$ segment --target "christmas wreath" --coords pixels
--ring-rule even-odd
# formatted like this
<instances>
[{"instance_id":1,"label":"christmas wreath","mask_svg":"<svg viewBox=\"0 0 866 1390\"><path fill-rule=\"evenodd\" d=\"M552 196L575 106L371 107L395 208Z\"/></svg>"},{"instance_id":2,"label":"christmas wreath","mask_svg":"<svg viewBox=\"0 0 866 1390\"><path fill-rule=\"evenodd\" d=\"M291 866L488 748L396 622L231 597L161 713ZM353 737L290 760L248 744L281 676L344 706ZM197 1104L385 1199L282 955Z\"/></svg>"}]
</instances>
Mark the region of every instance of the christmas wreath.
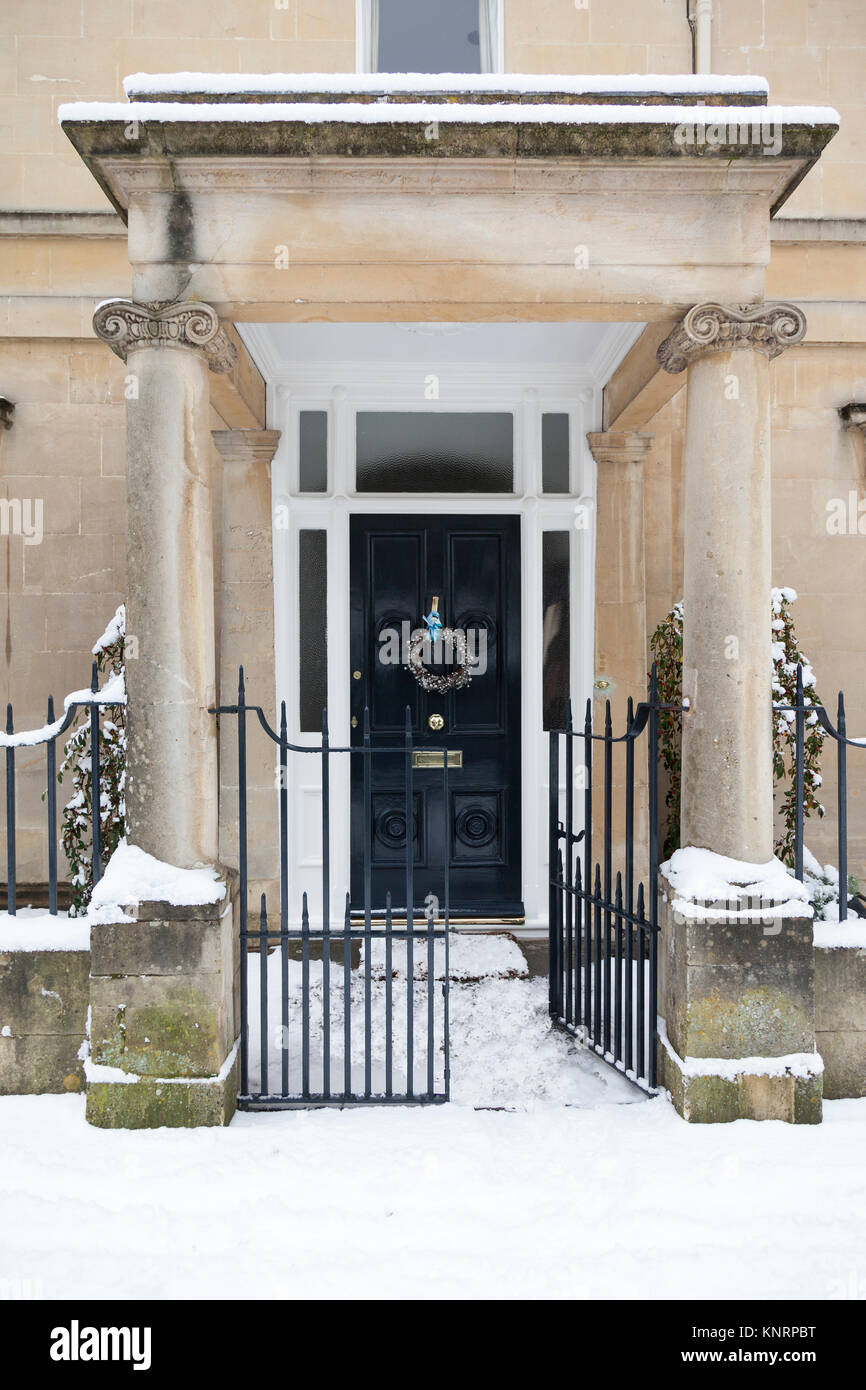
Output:
<instances>
[{"instance_id":1,"label":"christmas wreath","mask_svg":"<svg viewBox=\"0 0 866 1390\"><path fill-rule=\"evenodd\" d=\"M441 674L431 671L423 665L423 650L425 643L431 639L431 633L419 630L411 638L408 655L408 669L423 690L430 692L443 693L468 686L472 679L469 669L468 647L465 635L457 630L444 627L437 630L436 639L451 646L454 659L453 668L448 674Z\"/></svg>"}]
</instances>

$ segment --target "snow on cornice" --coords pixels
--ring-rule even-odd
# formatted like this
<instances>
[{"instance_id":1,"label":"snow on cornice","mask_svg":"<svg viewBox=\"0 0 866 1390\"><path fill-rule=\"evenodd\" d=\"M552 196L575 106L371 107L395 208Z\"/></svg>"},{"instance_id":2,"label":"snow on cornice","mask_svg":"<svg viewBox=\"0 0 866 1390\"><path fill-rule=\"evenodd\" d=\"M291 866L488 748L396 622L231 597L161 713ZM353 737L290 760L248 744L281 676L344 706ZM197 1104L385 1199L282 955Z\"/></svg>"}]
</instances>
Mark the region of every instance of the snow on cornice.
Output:
<instances>
[{"instance_id":1,"label":"snow on cornice","mask_svg":"<svg viewBox=\"0 0 866 1390\"><path fill-rule=\"evenodd\" d=\"M823 106L708 106L531 104L491 103L485 104L441 103L437 102L380 104L344 103L204 103L202 102L77 102L60 104L57 115L59 123L128 122L152 123L195 122L267 124L272 123L336 123L373 125L404 124L535 124L602 125L623 124L719 126L749 125L758 126L839 126L840 116L834 108Z\"/></svg>"},{"instance_id":2,"label":"snow on cornice","mask_svg":"<svg viewBox=\"0 0 866 1390\"><path fill-rule=\"evenodd\" d=\"M491 92L534 93L553 91L577 95L588 93L679 93L705 95L746 93L767 94L769 90L766 78L746 75L641 74L609 75L516 74L322 73L277 73L255 74L193 72L156 73L139 72L124 78L124 94L185 92L221 95L234 93L271 94L314 92L353 93L406 92Z\"/></svg>"}]
</instances>

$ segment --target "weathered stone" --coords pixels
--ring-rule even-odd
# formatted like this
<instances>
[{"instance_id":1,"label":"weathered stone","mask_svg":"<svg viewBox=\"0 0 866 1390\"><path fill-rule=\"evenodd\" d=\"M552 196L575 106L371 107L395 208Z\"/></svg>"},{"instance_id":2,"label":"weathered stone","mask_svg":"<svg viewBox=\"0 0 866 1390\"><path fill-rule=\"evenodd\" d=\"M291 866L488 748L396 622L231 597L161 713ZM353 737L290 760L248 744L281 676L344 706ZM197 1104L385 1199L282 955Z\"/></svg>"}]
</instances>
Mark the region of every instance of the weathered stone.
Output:
<instances>
[{"instance_id":1,"label":"weathered stone","mask_svg":"<svg viewBox=\"0 0 866 1390\"><path fill-rule=\"evenodd\" d=\"M665 1018L671 1044L681 1057L741 1058L777 1056L814 1051L814 958L811 917L772 917L772 905L748 898L739 914L729 905L716 918L672 909L672 889L663 878L660 1010ZM745 911L767 911L764 920L749 920Z\"/></svg>"},{"instance_id":2,"label":"weathered stone","mask_svg":"<svg viewBox=\"0 0 866 1390\"><path fill-rule=\"evenodd\" d=\"M133 843L159 859L185 868L215 862L218 854L217 740L214 716L209 711L216 697L211 459L208 381L208 359L222 371L234 355L211 306L185 301L155 309L117 300L97 308L93 327L126 358L132 388L127 403L127 636L135 641L134 657L125 665L128 693L127 830Z\"/></svg>"},{"instance_id":3,"label":"weathered stone","mask_svg":"<svg viewBox=\"0 0 866 1390\"><path fill-rule=\"evenodd\" d=\"M94 964L90 982L92 1062L140 1079L88 1082L88 1117L102 1126L129 1124L226 1123L234 1103L227 1109L223 1083L214 1082L236 1043L239 1017L239 967L236 875L231 875L225 900L212 904L178 908L165 903L142 903L136 911L136 920L120 924L96 925L93 930Z\"/></svg>"},{"instance_id":4,"label":"weathered stone","mask_svg":"<svg viewBox=\"0 0 866 1390\"><path fill-rule=\"evenodd\" d=\"M82 1063L78 1056L84 1037L87 1021L83 1020L79 1034L30 1034L8 1037L0 1036L0 1095L53 1094L82 1089L84 1076Z\"/></svg>"},{"instance_id":5,"label":"weathered stone","mask_svg":"<svg viewBox=\"0 0 866 1390\"><path fill-rule=\"evenodd\" d=\"M730 1078L708 1073L696 1075L686 1072L661 1044L659 1050L659 1076L662 1084L670 1093L678 1113L691 1123L725 1123L740 1119L774 1119L792 1123L820 1123L822 1116L822 1075L798 1076L793 1074L771 1075L745 1071Z\"/></svg>"},{"instance_id":6,"label":"weathered stone","mask_svg":"<svg viewBox=\"0 0 866 1390\"><path fill-rule=\"evenodd\" d=\"M0 1094L25 1094L54 1093L81 1088L83 1073L78 1054L85 1035L89 992L89 953L85 951L13 951L0 954Z\"/></svg>"},{"instance_id":7,"label":"weathered stone","mask_svg":"<svg viewBox=\"0 0 866 1390\"><path fill-rule=\"evenodd\" d=\"M780 905L753 897L737 903L690 903L678 898L663 875L659 964L659 1011L665 1022L667 1041L659 1044L659 1073L681 1116L697 1122L726 1121L738 1118L782 1119L796 1124L821 1121L822 1061L816 1048L814 1003L815 975L812 916L780 915Z\"/></svg>"},{"instance_id":8,"label":"weathered stone","mask_svg":"<svg viewBox=\"0 0 866 1390\"><path fill-rule=\"evenodd\" d=\"M816 1043L824 1061L824 1092L828 1099L866 1096L866 949L861 947L817 948L815 952L815 997Z\"/></svg>"},{"instance_id":9,"label":"weathered stone","mask_svg":"<svg viewBox=\"0 0 866 1390\"><path fill-rule=\"evenodd\" d=\"M206 1081L183 1080L177 1081L143 1079L134 1083L90 1082L87 1088L86 1119L94 1126L106 1128L138 1128L223 1126L229 1124L236 1108L237 1085L237 1063L235 1059L225 1078Z\"/></svg>"}]
</instances>

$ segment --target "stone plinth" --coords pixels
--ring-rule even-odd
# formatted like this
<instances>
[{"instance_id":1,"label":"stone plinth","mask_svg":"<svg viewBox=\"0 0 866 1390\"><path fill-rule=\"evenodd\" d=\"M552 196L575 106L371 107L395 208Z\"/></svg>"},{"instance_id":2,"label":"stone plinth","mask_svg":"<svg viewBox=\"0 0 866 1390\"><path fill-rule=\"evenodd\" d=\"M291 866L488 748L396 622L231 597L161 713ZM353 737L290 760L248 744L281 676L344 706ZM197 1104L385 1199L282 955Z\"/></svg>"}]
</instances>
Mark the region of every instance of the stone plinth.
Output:
<instances>
[{"instance_id":1,"label":"stone plinth","mask_svg":"<svg viewBox=\"0 0 866 1390\"><path fill-rule=\"evenodd\" d=\"M85 950L13 950L0 953L0 1094L40 1094L82 1090L84 1083L82 1063L79 1056L86 1029L89 985L89 953Z\"/></svg>"},{"instance_id":2,"label":"stone plinth","mask_svg":"<svg viewBox=\"0 0 866 1390\"><path fill-rule=\"evenodd\" d=\"M166 903L141 904L134 922L94 926L91 941L91 1057L87 1070L87 1116L91 1123L107 1127L141 1127L229 1123L237 1090L234 1059L239 1017L239 965L236 880L232 879L225 900L211 905L178 908Z\"/></svg>"},{"instance_id":3,"label":"stone plinth","mask_svg":"<svg viewBox=\"0 0 866 1390\"><path fill-rule=\"evenodd\" d=\"M823 1063L815 1048L815 980L812 912L804 904L749 897L728 902L684 901L662 876L659 1009L666 1023L659 1050L659 1073L682 1117L694 1122L729 1121L737 1118L782 1119L798 1123L820 1122Z\"/></svg>"}]
</instances>

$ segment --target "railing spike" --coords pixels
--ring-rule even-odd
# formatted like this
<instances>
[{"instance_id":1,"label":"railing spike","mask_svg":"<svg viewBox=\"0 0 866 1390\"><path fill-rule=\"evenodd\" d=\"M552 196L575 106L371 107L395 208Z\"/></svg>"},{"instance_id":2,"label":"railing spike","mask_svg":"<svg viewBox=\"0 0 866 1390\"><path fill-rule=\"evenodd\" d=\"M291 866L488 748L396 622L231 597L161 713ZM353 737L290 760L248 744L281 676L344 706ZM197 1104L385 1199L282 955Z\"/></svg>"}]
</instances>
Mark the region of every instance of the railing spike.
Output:
<instances>
[{"instance_id":1,"label":"railing spike","mask_svg":"<svg viewBox=\"0 0 866 1390\"><path fill-rule=\"evenodd\" d=\"M98 693L99 688L98 681L98 665L97 661L93 661L91 675L91 693Z\"/></svg>"}]
</instances>

